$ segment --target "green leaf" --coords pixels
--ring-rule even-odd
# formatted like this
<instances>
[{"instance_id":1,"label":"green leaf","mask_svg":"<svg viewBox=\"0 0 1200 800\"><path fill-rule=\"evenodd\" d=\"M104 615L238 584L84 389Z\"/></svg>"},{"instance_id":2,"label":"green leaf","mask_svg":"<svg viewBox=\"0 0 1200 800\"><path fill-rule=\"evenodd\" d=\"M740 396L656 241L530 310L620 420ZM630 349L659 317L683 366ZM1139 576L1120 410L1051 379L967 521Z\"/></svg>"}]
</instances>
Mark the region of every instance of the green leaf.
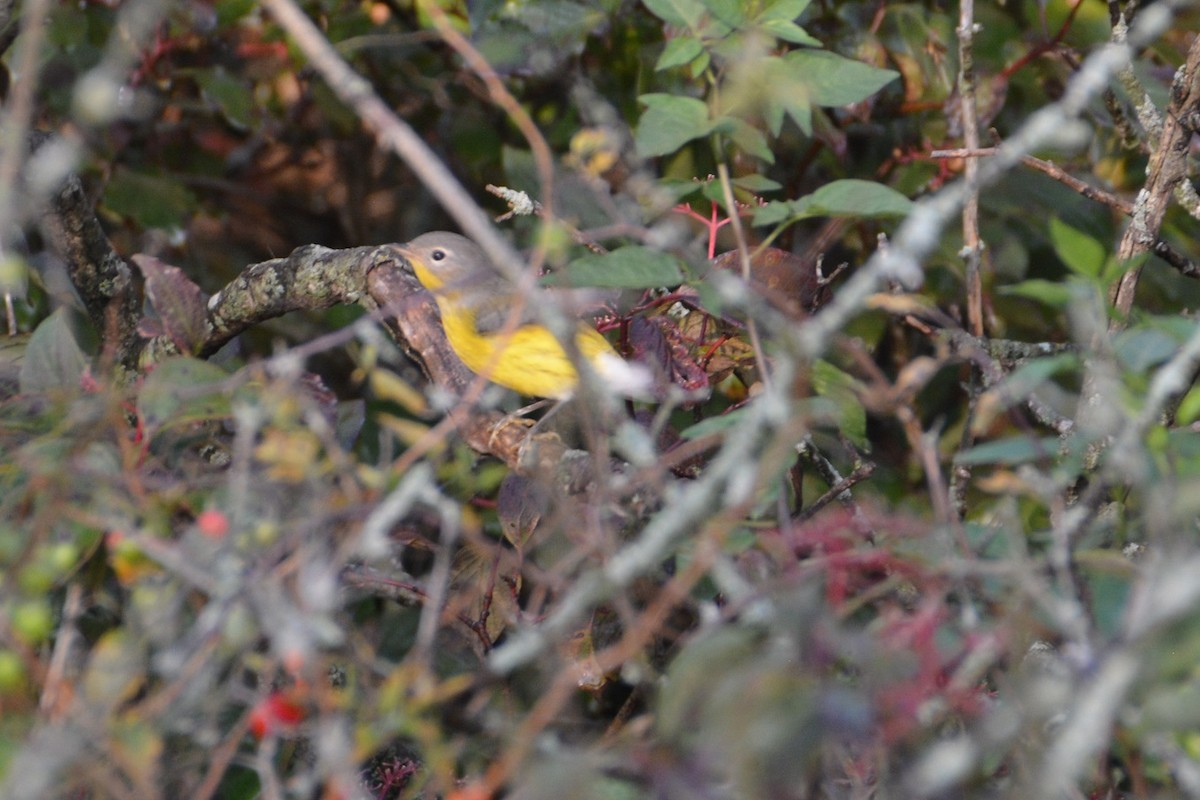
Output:
<instances>
[{"instance_id":1,"label":"green leaf","mask_svg":"<svg viewBox=\"0 0 1200 800\"><path fill-rule=\"evenodd\" d=\"M787 202L774 202L762 207L755 213L753 224L759 226L776 224L787 219L804 219L818 216L856 218L872 218L904 216L910 212L913 206L912 201L888 186L874 182L856 179L845 179L831 182L809 195Z\"/></svg>"},{"instance_id":2,"label":"green leaf","mask_svg":"<svg viewBox=\"0 0 1200 800\"><path fill-rule=\"evenodd\" d=\"M797 72L781 57L772 57L766 60L763 72L763 79L766 90L766 101L763 108L764 120L770 133L777 138L780 134L785 115L790 117L805 136L812 136L812 106L809 89L805 82L803 74Z\"/></svg>"},{"instance_id":3,"label":"green leaf","mask_svg":"<svg viewBox=\"0 0 1200 800\"><path fill-rule=\"evenodd\" d=\"M771 19L760 23L763 30L779 39L792 43L807 46L818 47L822 46L822 42L809 34L801 27L790 21L779 19Z\"/></svg>"},{"instance_id":4,"label":"green leaf","mask_svg":"<svg viewBox=\"0 0 1200 800\"><path fill-rule=\"evenodd\" d=\"M1057 217L1051 217L1050 222L1050 238L1056 254L1070 270L1076 274L1089 278L1098 277L1105 265L1106 255L1104 245L1089 235L1067 224Z\"/></svg>"},{"instance_id":5,"label":"green leaf","mask_svg":"<svg viewBox=\"0 0 1200 800\"><path fill-rule=\"evenodd\" d=\"M856 390L861 384L854 378L829 362L818 360L812 366L812 384L817 395L831 401L837 409L837 427L847 438L860 448L869 451L870 447L866 429L866 412L860 401Z\"/></svg>"},{"instance_id":6,"label":"green leaf","mask_svg":"<svg viewBox=\"0 0 1200 800\"><path fill-rule=\"evenodd\" d=\"M711 132L713 124L709 119L707 106L699 99L661 94L646 94L639 98L647 107L640 120L635 135L636 149L641 156L650 157L673 153L689 141L706 136Z\"/></svg>"},{"instance_id":7,"label":"green leaf","mask_svg":"<svg viewBox=\"0 0 1200 800\"><path fill-rule=\"evenodd\" d=\"M504 18L515 22L541 37L550 37L556 40L556 44L572 51L596 28L606 23L605 13L592 5L558 0L545 0L547 2L510 4L506 6Z\"/></svg>"},{"instance_id":8,"label":"green leaf","mask_svg":"<svg viewBox=\"0 0 1200 800\"><path fill-rule=\"evenodd\" d=\"M678 260L668 254L642 246L625 246L606 254L585 256L568 264L564 274L552 283L581 287L639 289L678 285L684 281Z\"/></svg>"},{"instance_id":9,"label":"green leaf","mask_svg":"<svg viewBox=\"0 0 1200 800\"><path fill-rule=\"evenodd\" d=\"M739 408L726 414L710 417L683 430L679 435L685 439L697 439L722 432L739 424L746 414L746 408Z\"/></svg>"},{"instance_id":10,"label":"green leaf","mask_svg":"<svg viewBox=\"0 0 1200 800\"><path fill-rule=\"evenodd\" d=\"M669 39L663 52L655 66L655 71L660 71L690 63L704 52L702 41L685 35Z\"/></svg>"},{"instance_id":11,"label":"green leaf","mask_svg":"<svg viewBox=\"0 0 1200 800\"><path fill-rule=\"evenodd\" d=\"M119 168L104 190L104 205L112 212L131 219L141 228L176 228L181 226L185 216L192 212L197 202L194 195L177 181Z\"/></svg>"},{"instance_id":12,"label":"green leaf","mask_svg":"<svg viewBox=\"0 0 1200 800\"><path fill-rule=\"evenodd\" d=\"M1200 418L1200 386L1193 386L1184 397L1180 403L1176 412L1175 420L1178 425L1184 426L1188 426Z\"/></svg>"},{"instance_id":13,"label":"green leaf","mask_svg":"<svg viewBox=\"0 0 1200 800\"><path fill-rule=\"evenodd\" d=\"M1053 457L1059 452L1060 440L1056 437L1035 438L1027 436L1018 436L991 442L988 442L966 450L955 457L955 463L966 465L999 464L1014 465Z\"/></svg>"},{"instance_id":14,"label":"green leaf","mask_svg":"<svg viewBox=\"0 0 1200 800\"><path fill-rule=\"evenodd\" d=\"M995 399L997 410L1010 408L1023 402L1033 393L1057 374L1077 369L1080 364L1080 357L1074 353L1061 353L1056 355L1029 360L988 390L987 394Z\"/></svg>"},{"instance_id":15,"label":"green leaf","mask_svg":"<svg viewBox=\"0 0 1200 800\"><path fill-rule=\"evenodd\" d=\"M88 363L88 359L76 339L70 323L70 312L64 308L59 308L37 326L26 345L19 372L19 385L21 393L41 393L53 390L77 390L80 385L80 378Z\"/></svg>"},{"instance_id":16,"label":"green leaf","mask_svg":"<svg viewBox=\"0 0 1200 800\"><path fill-rule=\"evenodd\" d=\"M225 28L240 19L248 15L257 8L256 0L216 0L217 28Z\"/></svg>"},{"instance_id":17,"label":"green leaf","mask_svg":"<svg viewBox=\"0 0 1200 800\"><path fill-rule=\"evenodd\" d=\"M1074 353L1060 353L1055 355L1041 358L1032 359L1021 365L992 388L996 391L1011 396L1022 397L1032 392L1055 375L1078 368L1081 359Z\"/></svg>"},{"instance_id":18,"label":"green leaf","mask_svg":"<svg viewBox=\"0 0 1200 800\"><path fill-rule=\"evenodd\" d=\"M732 179L733 185L737 187L751 192L760 193L782 189L782 185L775 181L758 174L751 174Z\"/></svg>"},{"instance_id":19,"label":"green leaf","mask_svg":"<svg viewBox=\"0 0 1200 800\"><path fill-rule=\"evenodd\" d=\"M1105 568L1103 562L1096 564L1084 564L1081 570L1088 588L1088 596L1093 599L1089 606L1095 622L1097 631L1107 639L1116 638L1123 629L1123 621L1128 611L1127 607L1131 592L1131 581L1128 575ZM1192 713L1195 720L1197 707L1193 706ZM1117 567L1127 566L1117 559Z\"/></svg>"},{"instance_id":20,"label":"green leaf","mask_svg":"<svg viewBox=\"0 0 1200 800\"><path fill-rule=\"evenodd\" d=\"M844 106L865 99L899 76L896 71L879 69L825 50L799 49L782 56L766 59L762 83L768 96L763 113L773 135L779 135L784 115L790 116L806 135L812 134L812 106Z\"/></svg>"},{"instance_id":21,"label":"green leaf","mask_svg":"<svg viewBox=\"0 0 1200 800\"><path fill-rule=\"evenodd\" d=\"M843 179L828 183L798 202L806 202L805 216L821 216L867 218L905 216L913 209L913 202L889 186L871 181L855 179Z\"/></svg>"},{"instance_id":22,"label":"green leaf","mask_svg":"<svg viewBox=\"0 0 1200 800\"><path fill-rule=\"evenodd\" d=\"M792 215L792 203L788 201L770 201L765 205L758 208L755 213L752 224L756 226L770 226L779 224L789 219Z\"/></svg>"},{"instance_id":23,"label":"green leaf","mask_svg":"<svg viewBox=\"0 0 1200 800\"><path fill-rule=\"evenodd\" d=\"M216 104L227 121L240 130L247 130L253 121L253 112L257 105L247 84L243 81L230 76L221 70L200 70L195 73L196 81L207 98Z\"/></svg>"},{"instance_id":24,"label":"green leaf","mask_svg":"<svg viewBox=\"0 0 1200 800\"><path fill-rule=\"evenodd\" d=\"M865 99L900 76L897 72L874 67L825 50L806 50L794 50L782 58L788 72L806 88L808 102L814 105L836 107L855 103Z\"/></svg>"},{"instance_id":25,"label":"green leaf","mask_svg":"<svg viewBox=\"0 0 1200 800\"><path fill-rule=\"evenodd\" d=\"M732 29L740 28L745 24L746 19L743 7L744 3L739 0L701 0L712 17Z\"/></svg>"},{"instance_id":26,"label":"green leaf","mask_svg":"<svg viewBox=\"0 0 1200 800\"><path fill-rule=\"evenodd\" d=\"M786 114L809 137L812 133L812 106L844 106L864 100L900 76L898 72L882 70L825 50L793 50L782 58L768 59L762 82L770 94L764 113L769 131L778 136Z\"/></svg>"},{"instance_id":27,"label":"green leaf","mask_svg":"<svg viewBox=\"0 0 1200 800\"><path fill-rule=\"evenodd\" d=\"M137 411L142 423L151 434L168 425L179 425L228 417L232 410L226 383L229 377L223 369L209 362L191 358L181 357L166 360L157 366L144 381L137 399Z\"/></svg>"},{"instance_id":28,"label":"green leaf","mask_svg":"<svg viewBox=\"0 0 1200 800\"><path fill-rule=\"evenodd\" d=\"M1001 287L999 291L1003 294L1017 296L1035 300L1055 308L1066 308L1077 296L1077 290L1068 284L1040 279L1031 279L1006 287Z\"/></svg>"},{"instance_id":29,"label":"green leaf","mask_svg":"<svg viewBox=\"0 0 1200 800\"><path fill-rule=\"evenodd\" d=\"M688 180L664 178L659 182L657 189L672 199L672 204L677 204L686 198L702 190L708 183L695 180Z\"/></svg>"},{"instance_id":30,"label":"green leaf","mask_svg":"<svg viewBox=\"0 0 1200 800\"><path fill-rule=\"evenodd\" d=\"M1096 282L1105 287L1109 286L1126 273L1139 269L1150 259L1151 252L1145 251L1124 260L1118 259L1114 253L1106 259Z\"/></svg>"},{"instance_id":31,"label":"green leaf","mask_svg":"<svg viewBox=\"0 0 1200 800\"><path fill-rule=\"evenodd\" d=\"M741 119L730 117L720 120L714 129L724 129L720 132L727 133L731 141L742 151L769 164L774 163L774 156L764 133L756 127Z\"/></svg>"},{"instance_id":32,"label":"green leaf","mask_svg":"<svg viewBox=\"0 0 1200 800\"><path fill-rule=\"evenodd\" d=\"M1143 372L1170 359L1179 348L1181 342L1164 330L1147 327L1140 327L1123 331L1114 339L1114 351L1121 364L1128 369L1135 372Z\"/></svg>"},{"instance_id":33,"label":"green leaf","mask_svg":"<svg viewBox=\"0 0 1200 800\"><path fill-rule=\"evenodd\" d=\"M777 0L765 8L754 20L760 23L775 20L781 20L790 22L796 20L807 8L812 0Z\"/></svg>"},{"instance_id":34,"label":"green leaf","mask_svg":"<svg viewBox=\"0 0 1200 800\"><path fill-rule=\"evenodd\" d=\"M644 0L645 6L657 17L672 26L694 30L698 27L706 13L705 5L699 0Z\"/></svg>"}]
</instances>

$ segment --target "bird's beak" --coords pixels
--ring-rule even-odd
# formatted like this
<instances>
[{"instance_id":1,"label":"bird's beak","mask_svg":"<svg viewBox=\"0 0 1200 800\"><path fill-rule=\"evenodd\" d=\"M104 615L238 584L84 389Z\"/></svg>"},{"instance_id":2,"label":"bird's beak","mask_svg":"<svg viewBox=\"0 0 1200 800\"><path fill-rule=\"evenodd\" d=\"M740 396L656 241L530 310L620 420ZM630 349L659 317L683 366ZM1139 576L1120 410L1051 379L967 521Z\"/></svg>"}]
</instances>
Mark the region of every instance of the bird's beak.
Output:
<instances>
[{"instance_id":1,"label":"bird's beak","mask_svg":"<svg viewBox=\"0 0 1200 800\"><path fill-rule=\"evenodd\" d=\"M403 262L403 266L410 274L414 274L413 262L414 253L406 244L397 244L393 245L393 250L401 256Z\"/></svg>"}]
</instances>

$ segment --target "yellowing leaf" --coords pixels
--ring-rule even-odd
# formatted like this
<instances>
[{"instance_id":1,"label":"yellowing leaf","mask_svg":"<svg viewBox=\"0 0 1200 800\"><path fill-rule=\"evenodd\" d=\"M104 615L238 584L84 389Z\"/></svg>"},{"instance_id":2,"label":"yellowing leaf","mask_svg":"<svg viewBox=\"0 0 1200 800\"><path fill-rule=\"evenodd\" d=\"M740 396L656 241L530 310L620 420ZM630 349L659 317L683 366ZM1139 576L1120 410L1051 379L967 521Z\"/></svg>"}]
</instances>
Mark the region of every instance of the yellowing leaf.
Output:
<instances>
[{"instance_id":1,"label":"yellowing leaf","mask_svg":"<svg viewBox=\"0 0 1200 800\"><path fill-rule=\"evenodd\" d=\"M379 399L394 402L410 413L420 416L428 412L428 406L424 394L399 378L395 373L383 368L377 368L372 370L369 377L371 390Z\"/></svg>"},{"instance_id":2,"label":"yellowing leaf","mask_svg":"<svg viewBox=\"0 0 1200 800\"><path fill-rule=\"evenodd\" d=\"M428 432L428 426L419 422L394 416L389 414L382 413L378 415L378 423L392 433L403 443L408 446L412 446ZM440 452L443 446L439 445L432 452Z\"/></svg>"},{"instance_id":3,"label":"yellowing leaf","mask_svg":"<svg viewBox=\"0 0 1200 800\"><path fill-rule=\"evenodd\" d=\"M320 441L311 431L300 429L288 431L277 429L269 429L264 433L263 440L255 450L256 458L267 465L269 474L275 479L294 482L300 482L311 474L321 449Z\"/></svg>"}]
</instances>

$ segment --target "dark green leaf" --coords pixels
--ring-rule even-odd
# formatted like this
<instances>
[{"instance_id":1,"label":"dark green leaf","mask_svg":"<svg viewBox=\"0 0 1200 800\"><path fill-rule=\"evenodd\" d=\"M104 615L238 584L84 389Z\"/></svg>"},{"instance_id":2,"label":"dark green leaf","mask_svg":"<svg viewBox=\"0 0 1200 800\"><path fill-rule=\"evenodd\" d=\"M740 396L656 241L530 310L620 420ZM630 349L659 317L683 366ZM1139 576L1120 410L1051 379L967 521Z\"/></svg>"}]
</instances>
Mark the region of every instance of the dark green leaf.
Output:
<instances>
[{"instance_id":1,"label":"dark green leaf","mask_svg":"<svg viewBox=\"0 0 1200 800\"><path fill-rule=\"evenodd\" d=\"M1106 638L1116 638L1122 630L1131 591L1131 578L1128 572L1128 560L1116 558L1114 566L1110 568L1102 559L1091 562L1085 560L1081 570L1088 587L1089 597L1093 598L1089 606L1098 632ZM1200 698L1194 697L1191 712L1191 719L1200 721L1200 706L1195 706L1194 701Z\"/></svg>"},{"instance_id":2,"label":"dark green leaf","mask_svg":"<svg viewBox=\"0 0 1200 800\"><path fill-rule=\"evenodd\" d=\"M966 465L997 464L1014 465L1054 457L1058 452L1060 442L1057 437L1035 438L1027 436L1018 436L982 444L965 451L955 457L955 463Z\"/></svg>"},{"instance_id":3,"label":"dark green leaf","mask_svg":"<svg viewBox=\"0 0 1200 800\"><path fill-rule=\"evenodd\" d=\"M104 205L110 210L122 216L130 218L142 228L175 228L181 226L185 217L196 207L196 200L193 194L178 182L147 174L119 169L104 190Z\"/></svg>"},{"instance_id":4,"label":"dark green leaf","mask_svg":"<svg viewBox=\"0 0 1200 800\"><path fill-rule=\"evenodd\" d=\"M151 434L169 424L176 425L225 418L232 412L226 385L229 376L219 366L197 359L181 357L167 360L158 365L145 380L137 399L137 410L143 424Z\"/></svg>"},{"instance_id":5,"label":"dark green leaf","mask_svg":"<svg viewBox=\"0 0 1200 800\"><path fill-rule=\"evenodd\" d=\"M857 380L828 362L818 360L812 366L812 385L818 395L831 401L837 408L837 427L847 438L860 448L869 451L870 447L866 429L866 412L859 399L856 389L860 385Z\"/></svg>"},{"instance_id":6,"label":"dark green leaf","mask_svg":"<svg viewBox=\"0 0 1200 800\"><path fill-rule=\"evenodd\" d=\"M797 202L807 202L805 216L820 216L861 218L894 217L907 215L913 207L912 201L889 186L871 181L852 179L844 179L827 183L818 190Z\"/></svg>"},{"instance_id":7,"label":"dark green leaf","mask_svg":"<svg viewBox=\"0 0 1200 800\"><path fill-rule=\"evenodd\" d=\"M744 418L745 409L741 408L719 416L713 416L683 430L680 435L686 439L697 439L722 432L737 425Z\"/></svg>"},{"instance_id":8,"label":"dark green leaf","mask_svg":"<svg viewBox=\"0 0 1200 800\"><path fill-rule=\"evenodd\" d=\"M1075 369L1080 365L1079 355L1072 353L1060 353L1049 357L1032 359L1023 364L1007 376L992 388L1002 394L1020 398L1032 392L1055 375Z\"/></svg>"},{"instance_id":9,"label":"dark green leaf","mask_svg":"<svg viewBox=\"0 0 1200 800\"><path fill-rule=\"evenodd\" d=\"M249 86L245 81L234 78L220 70L200 70L195 75L195 79L207 98L217 105L225 119L237 128L245 131L253 121L252 115L256 105Z\"/></svg>"},{"instance_id":10,"label":"dark green leaf","mask_svg":"<svg viewBox=\"0 0 1200 800\"><path fill-rule=\"evenodd\" d=\"M564 276L553 283L581 287L639 289L678 285L684 281L678 261L671 255L642 246L625 246L603 255L587 255L568 264Z\"/></svg>"},{"instance_id":11,"label":"dark green leaf","mask_svg":"<svg viewBox=\"0 0 1200 800\"><path fill-rule=\"evenodd\" d=\"M635 139L637 149L640 155L648 157L664 155L674 152L688 142L708 135L712 129L712 123L709 119L707 106L699 99L661 94L647 94L639 98L647 107L638 124Z\"/></svg>"},{"instance_id":12,"label":"dark green leaf","mask_svg":"<svg viewBox=\"0 0 1200 800\"><path fill-rule=\"evenodd\" d=\"M80 385L80 378L89 360L79 345L71 328L69 311L61 307L40 323L34 331L26 346L19 373L19 386L22 393L39 393L55 390L77 390Z\"/></svg>"},{"instance_id":13,"label":"dark green leaf","mask_svg":"<svg viewBox=\"0 0 1200 800\"><path fill-rule=\"evenodd\" d=\"M661 56L654 68L659 71L690 63L703 53L703 44L697 39L685 35L676 37L668 41Z\"/></svg>"},{"instance_id":14,"label":"dark green leaf","mask_svg":"<svg viewBox=\"0 0 1200 800\"><path fill-rule=\"evenodd\" d=\"M775 224L789 218L802 219L822 216L856 218L874 218L903 216L910 212L913 205L912 201L888 186L870 181L854 179L832 181L811 194L787 203L771 203L756 212L753 224L757 226Z\"/></svg>"}]
</instances>

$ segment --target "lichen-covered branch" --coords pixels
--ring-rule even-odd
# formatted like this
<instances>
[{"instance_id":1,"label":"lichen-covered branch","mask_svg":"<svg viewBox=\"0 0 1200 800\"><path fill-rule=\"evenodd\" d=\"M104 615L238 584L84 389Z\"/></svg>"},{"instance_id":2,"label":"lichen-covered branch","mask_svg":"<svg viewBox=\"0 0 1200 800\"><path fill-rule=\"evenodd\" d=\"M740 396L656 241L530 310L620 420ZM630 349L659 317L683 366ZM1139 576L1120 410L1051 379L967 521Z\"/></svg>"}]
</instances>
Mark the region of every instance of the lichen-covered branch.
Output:
<instances>
[{"instance_id":1,"label":"lichen-covered branch","mask_svg":"<svg viewBox=\"0 0 1200 800\"><path fill-rule=\"evenodd\" d=\"M1193 121L1200 112L1200 37L1192 42L1186 63L1181 67L1172 86L1171 99L1163 119L1162 128L1147 169L1147 181L1136 200L1131 224L1127 229L1118 249L1118 257L1128 259L1151 249L1157 239L1167 206L1178 184L1186 177L1189 146L1195 126ZM1141 269L1130 271L1123 276L1113 291L1112 302L1121 316L1127 315L1132 308Z\"/></svg>"},{"instance_id":2,"label":"lichen-covered branch","mask_svg":"<svg viewBox=\"0 0 1200 800\"><path fill-rule=\"evenodd\" d=\"M66 262L69 277L80 296L91 321L104 338L106 351L112 354L114 362L128 368L135 367L139 343L136 326L141 312L141 293L132 269L114 249L97 218L93 206L77 176L69 173L41 217L41 226L56 251ZM35 149L51 140L50 134L32 134L31 142Z\"/></svg>"},{"instance_id":3,"label":"lichen-covered branch","mask_svg":"<svg viewBox=\"0 0 1200 800\"><path fill-rule=\"evenodd\" d=\"M368 247L334 250L316 245L307 245L298 248L286 257L256 264L243 271L241 275L209 300L208 306L212 335L200 355L210 355L233 337L252 326L295 310L319 310L339 304L353 304L360 300L366 288L365 277L378 248Z\"/></svg>"}]
</instances>

